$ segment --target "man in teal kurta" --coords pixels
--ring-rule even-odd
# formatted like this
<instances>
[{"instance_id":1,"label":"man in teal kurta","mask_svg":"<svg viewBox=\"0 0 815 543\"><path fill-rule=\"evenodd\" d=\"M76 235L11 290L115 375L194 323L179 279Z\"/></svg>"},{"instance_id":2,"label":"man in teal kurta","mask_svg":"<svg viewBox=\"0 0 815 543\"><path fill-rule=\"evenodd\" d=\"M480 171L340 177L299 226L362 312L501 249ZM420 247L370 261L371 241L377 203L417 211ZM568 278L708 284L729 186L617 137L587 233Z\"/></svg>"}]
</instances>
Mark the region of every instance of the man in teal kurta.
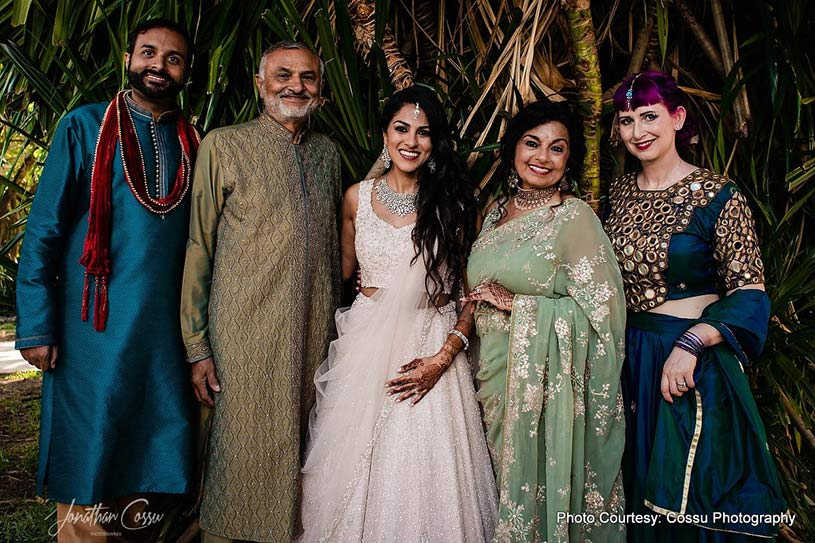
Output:
<instances>
[{"instance_id":1,"label":"man in teal kurta","mask_svg":"<svg viewBox=\"0 0 815 543\"><path fill-rule=\"evenodd\" d=\"M119 94L113 102L85 105L67 114L57 127L30 213L20 259L17 286L18 321L16 346L29 362L43 370L41 429L37 491L58 502L59 540L86 540L76 518L66 514L85 512L79 504L122 503L121 499L138 493L148 501L138 502L152 512L170 494L187 493L192 482L193 442L193 409L178 318L180 291L188 226L190 173L198 142L194 129L182 118L175 101L186 77L192 48L186 31L171 21L153 20L136 27L125 58L131 89ZM96 527L147 541L144 530L129 530L137 526Z\"/></svg>"}]
</instances>

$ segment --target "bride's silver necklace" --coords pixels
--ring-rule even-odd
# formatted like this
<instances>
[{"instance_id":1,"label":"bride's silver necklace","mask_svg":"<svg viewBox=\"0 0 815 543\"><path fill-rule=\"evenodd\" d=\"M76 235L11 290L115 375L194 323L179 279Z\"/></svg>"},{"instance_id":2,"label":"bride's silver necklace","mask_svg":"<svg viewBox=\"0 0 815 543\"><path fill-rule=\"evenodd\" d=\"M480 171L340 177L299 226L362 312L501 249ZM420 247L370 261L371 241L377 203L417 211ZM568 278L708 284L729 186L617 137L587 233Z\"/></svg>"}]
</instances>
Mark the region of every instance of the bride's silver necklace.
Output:
<instances>
[{"instance_id":1,"label":"bride's silver necklace","mask_svg":"<svg viewBox=\"0 0 815 543\"><path fill-rule=\"evenodd\" d=\"M386 176L382 176L375 186L377 200L389 211L393 214L402 217L415 213L417 210L417 202L418 192L408 193L397 193L388 185Z\"/></svg>"},{"instance_id":2,"label":"bride's silver necklace","mask_svg":"<svg viewBox=\"0 0 815 543\"><path fill-rule=\"evenodd\" d=\"M513 202L515 207L520 210L525 211L537 208L546 204L558 190L557 185L541 189L524 189L520 187L514 197Z\"/></svg>"}]
</instances>

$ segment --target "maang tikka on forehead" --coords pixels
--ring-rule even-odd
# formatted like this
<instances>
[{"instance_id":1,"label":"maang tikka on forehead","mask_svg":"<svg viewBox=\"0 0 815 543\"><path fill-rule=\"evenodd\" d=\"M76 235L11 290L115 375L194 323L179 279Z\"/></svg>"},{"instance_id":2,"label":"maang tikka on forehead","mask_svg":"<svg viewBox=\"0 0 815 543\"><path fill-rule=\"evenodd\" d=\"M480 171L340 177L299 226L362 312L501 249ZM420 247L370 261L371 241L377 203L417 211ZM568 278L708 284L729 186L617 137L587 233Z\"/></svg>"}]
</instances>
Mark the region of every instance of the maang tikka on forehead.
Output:
<instances>
[{"instance_id":1,"label":"maang tikka on forehead","mask_svg":"<svg viewBox=\"0 0 815 543\"><path fill-rule=\"evenodd\" d=\"M413 116L414 120L418 120L418 118L420 114L420 106L418 102L416 102L415 105L413 112Z\"/></svg>"},{"instance_id":2,"label":"maang tikka on forehead","mask_svg":"<svg viewBox=\"0 0 815 543\"><path fill-rule=\"evenodd\" d=\"M625 94L626 102L626 107L625 105L626 110L631 110L631 104L633 97L633 88L636 81L643 73L639 73L633 78L629 87Z\"/></svg>"}]
</instances>

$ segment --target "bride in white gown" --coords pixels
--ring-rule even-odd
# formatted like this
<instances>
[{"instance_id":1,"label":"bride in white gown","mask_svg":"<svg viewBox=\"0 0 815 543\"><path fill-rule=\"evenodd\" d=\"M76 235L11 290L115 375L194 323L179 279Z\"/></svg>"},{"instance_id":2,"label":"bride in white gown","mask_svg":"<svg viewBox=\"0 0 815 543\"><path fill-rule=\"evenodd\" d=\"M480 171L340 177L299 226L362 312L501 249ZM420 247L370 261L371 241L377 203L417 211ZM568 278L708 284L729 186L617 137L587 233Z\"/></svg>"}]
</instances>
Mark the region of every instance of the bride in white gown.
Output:
<instances>
[{"instance_id":1,"label":"bride in white gown","mask_svg":"<svg viewBox=\"0 0 815 543\"><path fill-rule=\"evenodd\" d=\"M445 112L430 90L412 87L392 95L383 113L382 128L385 140L383 158L390 168L383 178L363 181L348 189L343 202L342 249L343 276L349 280L358 261L363 288L348 311L337 313L338 337L315 377L318 400L310 422L308 450L303 471L303 541L445 543L490 541L493 536L497 507L497 494L474 389L472 371L463 350L473 327L469 309L458 319L452 294L458 289L475 232L476 201L460 160L453 154Z\"/></svg>"}]
</instances>

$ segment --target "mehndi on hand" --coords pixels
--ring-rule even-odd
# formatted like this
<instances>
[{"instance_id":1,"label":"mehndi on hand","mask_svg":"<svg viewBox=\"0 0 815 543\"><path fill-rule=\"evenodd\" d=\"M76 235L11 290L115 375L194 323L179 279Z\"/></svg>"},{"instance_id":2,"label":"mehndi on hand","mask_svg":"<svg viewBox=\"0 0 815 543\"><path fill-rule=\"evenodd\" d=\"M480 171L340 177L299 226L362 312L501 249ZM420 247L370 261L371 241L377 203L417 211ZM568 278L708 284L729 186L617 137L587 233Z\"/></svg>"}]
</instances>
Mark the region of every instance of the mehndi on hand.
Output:
<instances>
[{"instance_id":1,"label":"mehndi on hand","mask_svg":"<svg viewBox=\"0 0 815 543\"><path fill-rule=\"evenodd\" d=\"M468 295L461 299L462 302L478 301L482 301L490 304L502 311L511 312L513 303L514 294L499 283L494 281L489 281L478 285L472 289Z\"/></svg>"}]
</instances>

